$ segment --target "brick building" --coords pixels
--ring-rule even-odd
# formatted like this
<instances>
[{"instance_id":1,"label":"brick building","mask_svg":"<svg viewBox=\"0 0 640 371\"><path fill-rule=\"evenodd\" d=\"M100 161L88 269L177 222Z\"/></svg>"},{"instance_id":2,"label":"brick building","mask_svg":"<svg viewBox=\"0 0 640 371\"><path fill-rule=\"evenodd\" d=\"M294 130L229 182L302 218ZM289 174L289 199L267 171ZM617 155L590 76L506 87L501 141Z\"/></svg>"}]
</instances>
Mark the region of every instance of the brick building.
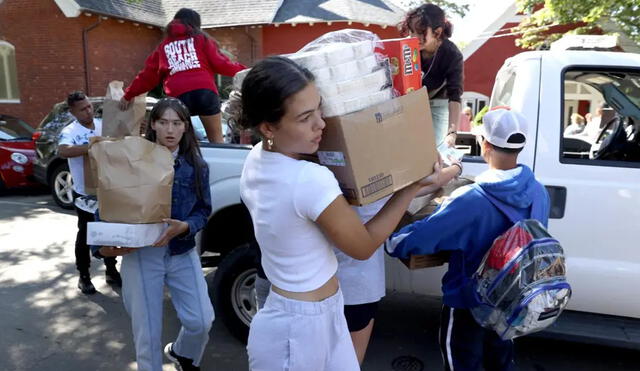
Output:
<instances>
[{"instance_id":1,"label":"brick building","mask_svg":"<svg viewBox=\"0 0 640 371\"><path fill-rule=\"evenodd\" d=\"M188 2L173 0L150 0L138 1L116 0L0 0L0 112L19 117L35 127L55 103L63 100L70 91L80 89L91 95L103 95L110 80L123 80L127 85L142 67L147 56L163 38L163 29L180 7L189 6L201 14L203 28L217 40L222 49L244 64L251 65L266 55L294 52L318 36L330 31L347 28L365 29L376 33L382 38L399 37L396 26L404 14L403 10L389 0L340 0L325 2L310 0L221 0L217 1L195 0ZM218 77L218 82L223 85L227 82Z\"/></svg>"}]
</instances>

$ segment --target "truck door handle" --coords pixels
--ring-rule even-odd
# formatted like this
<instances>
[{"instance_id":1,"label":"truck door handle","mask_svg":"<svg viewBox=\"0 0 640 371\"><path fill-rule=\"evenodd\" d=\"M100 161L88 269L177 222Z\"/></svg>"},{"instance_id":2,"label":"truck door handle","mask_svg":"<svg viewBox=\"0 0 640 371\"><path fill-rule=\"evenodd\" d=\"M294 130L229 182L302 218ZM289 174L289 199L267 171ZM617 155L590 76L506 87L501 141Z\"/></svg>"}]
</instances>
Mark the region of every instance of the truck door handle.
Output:
<instances>
[{"instance_id":1,"label":"truck door handle","mask_svg":"<svg viewBox=\"0 0 640 371\"><path fill-rule=\"evenodd\" d=\"M549 218L554 219L560 219L564 217L566 203L566 199L567 193L566 187L556 186L545 186L548 192L550 199L550 213Z\"/></svg>"}]
</instances>

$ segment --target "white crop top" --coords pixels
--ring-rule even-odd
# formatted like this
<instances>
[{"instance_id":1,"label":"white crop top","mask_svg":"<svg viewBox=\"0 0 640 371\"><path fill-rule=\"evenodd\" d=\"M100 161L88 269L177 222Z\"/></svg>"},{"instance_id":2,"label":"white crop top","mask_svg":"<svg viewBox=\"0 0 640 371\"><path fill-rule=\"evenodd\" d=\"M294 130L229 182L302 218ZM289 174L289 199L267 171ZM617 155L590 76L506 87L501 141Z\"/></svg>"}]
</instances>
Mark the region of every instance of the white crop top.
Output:
<instances>
[{"instance_id":1,"label":"white crop top","mask_svg":"<svg viewBox=\"0 0 640 371\"><path fill-rule=\"evenodd\" d=\"M327 239L315 221L328 205L334 201L342 193L334 176L326 167L307 161L294 159L279 153L263 150L260 142L250 152L245 162L240 181L240 194L252 217L256 239L262 252L262 265L268 279L279 288L294 292L304 292L314 290L320 287L336 273L337 265L332 242Z\"/></svg>"}]
</instances>

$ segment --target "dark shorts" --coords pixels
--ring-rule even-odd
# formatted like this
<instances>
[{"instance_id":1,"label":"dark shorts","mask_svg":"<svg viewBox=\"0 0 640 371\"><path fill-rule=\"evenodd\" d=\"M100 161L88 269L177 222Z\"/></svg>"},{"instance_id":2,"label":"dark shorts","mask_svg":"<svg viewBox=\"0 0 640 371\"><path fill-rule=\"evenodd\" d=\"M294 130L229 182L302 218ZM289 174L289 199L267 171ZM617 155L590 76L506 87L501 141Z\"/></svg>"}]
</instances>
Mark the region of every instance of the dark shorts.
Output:
<instances>
[{"instance_id":1,"label":"dark shorts","mask_svg":"<svg viewBox=\"0 0 640 371\"><path fill-rule=\"evenodd\" d=\"M374 302L372 303L368 303L356 305L344 305L344 312L348 327L349 332L359 331L365 328L370 322L376 316L378 307L378 302Z\"/></svg>"},{"instance_id":2,"label":"dark shorts","mask_svg":"<svg viewBox=\"0 0 640 371\"><path fill-rule=\"evenodd\" d=\"M189 110L191 116L208 116L215 115L221 112L221 105L219 97L214 91L206 89L198 89L179 95L177 98L185 104Z\"/></svg>"}]
</instances>

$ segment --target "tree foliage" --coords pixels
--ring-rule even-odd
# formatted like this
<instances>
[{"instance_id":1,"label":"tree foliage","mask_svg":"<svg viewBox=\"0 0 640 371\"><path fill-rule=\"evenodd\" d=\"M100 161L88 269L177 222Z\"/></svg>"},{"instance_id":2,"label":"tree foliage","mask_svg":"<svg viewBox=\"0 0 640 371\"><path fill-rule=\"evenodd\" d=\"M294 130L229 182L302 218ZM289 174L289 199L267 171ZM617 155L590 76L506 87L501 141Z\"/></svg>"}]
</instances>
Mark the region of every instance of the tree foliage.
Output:
<instances>
[{"instance_id":1,"label":"tree foliage","mask_svg":"<svg viewBox=\"0 0 640 371\"><path fill-rule=\"evenodd\" d=\"M612 31L609 26L612 23L618 25L619 29L640 44L640 0L517 0L518 9L528 15L515 30L523 33L517 42L522 48L541 48L560 38L565 33L556 31L551 27L563 25L575 25L579 26L569 32L579 34L588 34L598 28L608 33Z\"/></svg>"}]
</instances>

